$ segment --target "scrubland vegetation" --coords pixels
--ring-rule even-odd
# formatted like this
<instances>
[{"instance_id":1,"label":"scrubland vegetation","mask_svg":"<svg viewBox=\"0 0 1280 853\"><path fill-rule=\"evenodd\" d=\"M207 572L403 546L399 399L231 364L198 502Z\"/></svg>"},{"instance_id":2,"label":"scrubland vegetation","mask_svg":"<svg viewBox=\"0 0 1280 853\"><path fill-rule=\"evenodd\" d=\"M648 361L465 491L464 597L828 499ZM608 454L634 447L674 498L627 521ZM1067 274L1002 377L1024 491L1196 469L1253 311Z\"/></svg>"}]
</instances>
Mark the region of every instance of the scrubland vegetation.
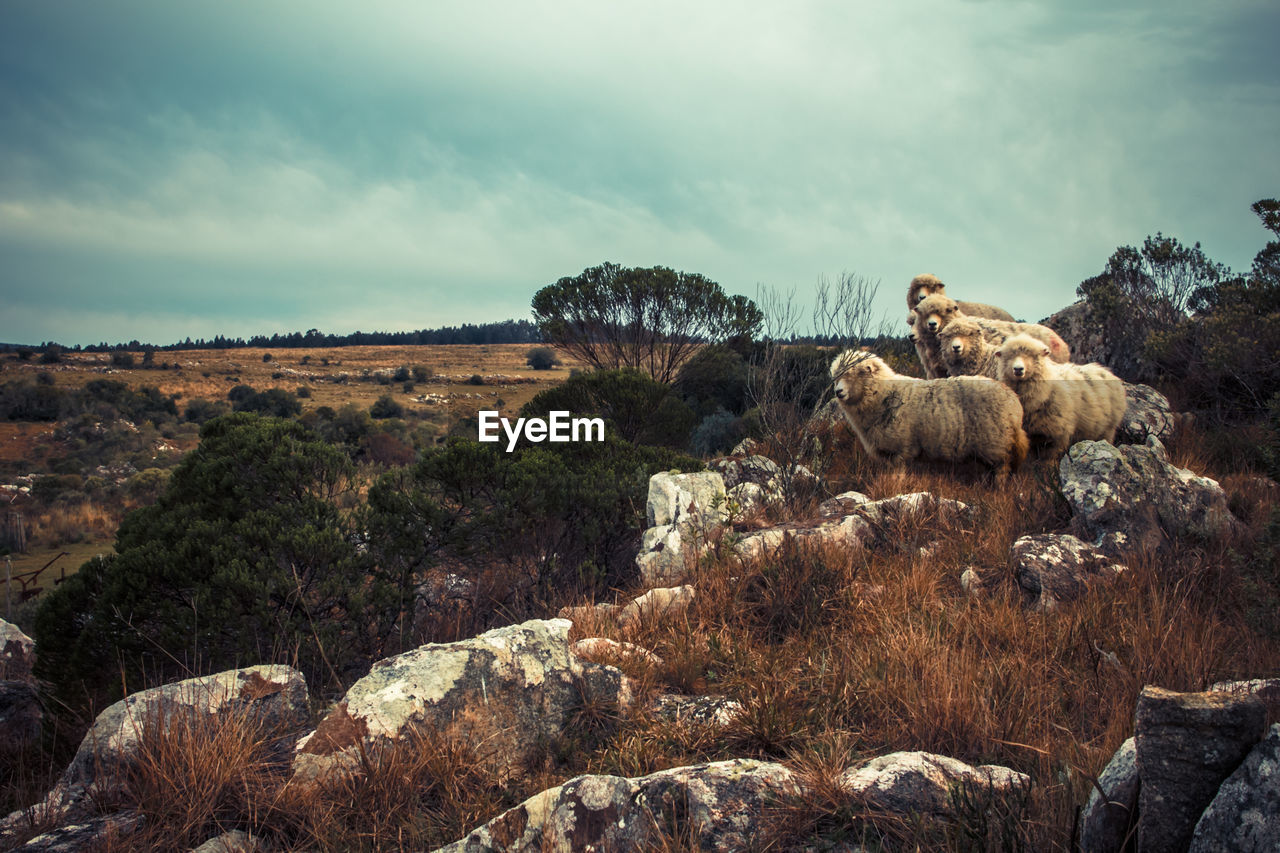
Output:
<instances>
[{"instance_id":1,"label":"scrubland vegetation","mask_svg":"<svg viewBox=\"0 0 1280 853\"><path fill-rule=\"evenodd\" d=\"M750 435L780 464L803 462L822 476L822 490L788 489L783 503L736 514L726 537L785 520L812 518L820 499L852 488L876 498L923 490L974 506L972 521L940 516L894 532L887 548L813 551L795 547L747 564L719 540L693 568L698 598L686 614L622 627L606 619L577 621L573 636L624 639L657 653L662 663L616 660L644 691L721 695L741 702L745 713L725 726L688 726L642 711L622 716L584 692L576 722L511 781L486 774L461 745L422 740L362 757L364 774L303 792L291 786L273 734L247 718L200 721L146 732L142 761L103 812L126 805L147 817L142 830L107 849L186 849L224 829L249 829L283 850L424 849L451 841L520 800L583 772L631 776L721 758L758 757L783 760L810 780L809 795L775 804L759 849L826 849L843 841L908 849L1071 849L1076 815L1095 777L1131 728L1135 698L1144 684L1198 691L1216 681L1280 673L1280 488L1276 484L1280 418L1280 253L1271 242L1248 276L1202 276L1188 306L1153 325L1141 356L1178 407L1197 413L1170 441L1170 461L1222 482L1241 527L1225 540L1175 539L1172 549L1138 555L1112 588L1050 613L1025 608L1009 576L1008 549L1023 534L1064 531L1070 519L1052 463L1029 464L1001 485L980 471L940 466L889 467L867 458L842 421L813 415L827 401L830 348L782 344L738 327L688 356L667 384L628 367L575 374L527 399L525 415L560 409L607 418L605 444L527 445L510 454L475 441L474 421L423 416L398 393L337 408L283 387L242 383L200 400L89 383L78 389L1 373L7 418L28 421L50 414L57 450L25 460L51 470L33 486L32 506L81 514L85 528L103 533L120 521L113 552L94 559L20 615L38 641L39 669L52 719L43 742L8 765L0 807L27 806L47 791L94 714L122 693L169 679L262 661L289 662L305 672L319 711L379 658L426 642L464 639L492 627L641 591L634 564L651 473L693 469ZM895 750L924 750L1027 772L1035 784L1014 808L967 801L953 824L919 823L875 813L838 793L834 776L861 758ZM1196 266L1196 257L1167 242L1115 257L1081 292L1102 325L1154 298L1162 261ZM869 341L896 370L920 374L905 340ZM94 485L81 472L92 454L101 466L129 464L137 473ZM994 584L991 595L969 596L959 578L971 566ZM436 597L423 590L451 578L466 581L463 594ZM1244 322L1252 331L1247 348L1231 335Z\"/></svg>"}]
</instances>

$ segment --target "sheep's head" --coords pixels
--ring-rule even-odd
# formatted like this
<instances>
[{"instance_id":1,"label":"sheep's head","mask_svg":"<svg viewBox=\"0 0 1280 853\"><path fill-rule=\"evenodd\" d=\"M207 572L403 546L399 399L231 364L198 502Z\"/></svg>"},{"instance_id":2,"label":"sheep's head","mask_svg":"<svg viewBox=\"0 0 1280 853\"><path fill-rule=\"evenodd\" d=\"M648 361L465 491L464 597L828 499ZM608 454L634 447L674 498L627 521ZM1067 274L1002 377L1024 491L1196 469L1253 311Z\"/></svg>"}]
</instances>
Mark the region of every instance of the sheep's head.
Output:
<instances>
[{"instance_id":1,"label":"sheep's head","mask_svg":"<svg viewBox=\"0 0 1280 853\"><path fill-rule=\"evenodd\" d=\"M958 362L971 355L979 348L983 339L981 329L977 324L965 317L959 317L947 323L938 334L942 356L952 363Z\"/></svg>"},{"instance_id":2,"label":"sheep's head","mask_svg":"<svg viewBox=\"0 0 1280 853\"><path fill-rule=\"evenodd\" d=\"M1045 365L1050 355L1050 349L1046 344L1027 335L1018 335L1005 340L994 354L1000 363L1000 378L1006 382L1017 382L1033 380L1044 376L1046 369Z\"/></svg>"},{"instance_id":3,"label":"sheep's head","mask_svg":"<svg viewBox=\"0 0 1280 853\"><path fill-rule=\"evenodd\" d=\"M944 294L936 293L927 297L916 305L915 312L917 318L916 327L918 331L936 334L959 314L958 304Z\"/></svg>"},{"instance_id":4,"label":"sheep's head","mask_svg":"<svg viewBox=\"0 0 1280 853\"><path fill-rule=\"evenodd\" d=\"M945 286L934 274L922 274L914 277L909 286L907 301L909 307L913 308L922 300L935 293L943 293Z\"/></svg>"},{"instance_id":5,"label":"sheep's head","mask_svg":"<svg viewBox=\"0 0 1280 853\"><path fill-rule=\"evenodd\" d=\"M864 350L846 350L833 361L831 369L837 399L846 403L856 402L865 394L868 382L885 376L891 372L886 364L879 358Z\"/></svg>"}]
</instances>

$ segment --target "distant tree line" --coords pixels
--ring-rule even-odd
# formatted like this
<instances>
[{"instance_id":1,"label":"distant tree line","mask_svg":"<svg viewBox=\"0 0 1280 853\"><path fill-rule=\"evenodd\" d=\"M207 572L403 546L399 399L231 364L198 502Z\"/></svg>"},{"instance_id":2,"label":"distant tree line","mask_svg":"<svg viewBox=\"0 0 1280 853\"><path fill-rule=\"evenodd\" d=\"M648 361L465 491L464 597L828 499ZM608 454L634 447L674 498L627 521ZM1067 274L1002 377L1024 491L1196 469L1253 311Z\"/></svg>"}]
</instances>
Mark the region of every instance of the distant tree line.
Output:
<instances>
[{"instance_id":1,"label":"distant tree line","mask_svg":"<svg viewBox=\"0 0 1280 853\"><path fill-rule=\"evenodd\" d=\"M159 346L134 340L124 343L109 344L105 342L86 346L63 347L55 342L45 342L35 348L13 344L0 344L0 351L68 351L72 352L167 351L246 348L310 348L379 345L530 344L544 342L538 326L529 320L510 320L400 332L355 332L345 335L326 334L316 329L286 334L256 335L247 339L220 335L208 340L187 338L180 342Z\"/></svg>"}]
</instances>

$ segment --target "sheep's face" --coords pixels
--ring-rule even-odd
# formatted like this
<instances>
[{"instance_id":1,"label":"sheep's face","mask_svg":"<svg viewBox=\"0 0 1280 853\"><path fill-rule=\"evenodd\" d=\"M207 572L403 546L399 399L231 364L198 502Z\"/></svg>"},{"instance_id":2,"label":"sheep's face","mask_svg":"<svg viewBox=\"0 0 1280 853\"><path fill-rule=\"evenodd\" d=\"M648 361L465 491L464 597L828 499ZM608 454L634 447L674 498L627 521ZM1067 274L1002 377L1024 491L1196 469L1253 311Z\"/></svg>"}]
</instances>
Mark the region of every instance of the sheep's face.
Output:
<instances>
[{"instance_id":1,"label":"sheep's face","mask_svg":"<svg viewBox=\"0 0 1280 853\"><path fill-rule=\"evenodd\" d=\"M915 311L917 318L916 327L918 331L923 331L935 335L953 319L958 314L958 307L956 302L943 294L933 294L917 304Z\"/></svg>"},{"instance_id":2,"label":"sheep's face","mask_svg":"<svg viewBox=\"0 0 1280 853\"><path fill-rule=\"evenodd\" d=\"M1000 363L1000 376L1003 381L1013 383L1035 380L1044 376L1046 371L1046 362L1050 354L1049 346L1024 334L1007 339L994 354Z\"/></svg>"},{"instance_id":3,"label":"sheep's face","mask_svg":"<svg viewBox=\"0 0 1280 853\"><path fill-rule=\"evenodd\" d=\"M958 318L947 324L938 335L941 352L946 359L954 363L960 361L969 356L978 348L982 336L981 329L974 324Z\"/></svg>"},{"instance_id":4,"label":"sheep's face","mask_svg":"<svg viewBox=\"0 0 1280 853\"><path fill-rule=\"evenodd\" d=\"M848 404L857 403L865 394L869 383L881 377L886 371L886 365L878 358L864 351L846 351L832 364L832 373L834 380L835 395L840 402Z\"/></svg>"},{"instance_id":5,"label":"sheep's face","mask_svg":"<svg viewBox=\"0 0 1280 853\"><path fill-rule=\"evenodd\" d=\"M909 306L913 307L931 295L943 292L945 286L936 276L929 274L921 274L914 277L909 287L908 302Z\"/></svg>"}]
</instances>

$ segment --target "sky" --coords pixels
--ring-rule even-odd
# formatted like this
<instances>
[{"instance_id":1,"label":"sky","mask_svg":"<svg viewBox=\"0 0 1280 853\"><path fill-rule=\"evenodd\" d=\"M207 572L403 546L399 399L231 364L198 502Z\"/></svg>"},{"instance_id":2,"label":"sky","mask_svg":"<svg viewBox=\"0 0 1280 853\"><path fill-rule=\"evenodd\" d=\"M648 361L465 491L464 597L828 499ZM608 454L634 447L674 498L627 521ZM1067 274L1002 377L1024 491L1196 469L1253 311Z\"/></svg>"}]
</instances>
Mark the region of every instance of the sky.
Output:
<instances>
[{"instance_id":1,"label":"sky","mask_svg":"<svg viewBox=\"0 0 1280 853\"><path fill-rule=\"evenodd\" d=\"M806 305L819 281L850 273L880 283L874 309L905 331L905 288L915 273L935 272L956 298L999 304L1021 319L1037 320L1074 301L1077 283L1100 272L1111 252L1159 231L1202 247L1215 260L1244 271L1268 237L1248 205L1280 194L1280 5L1273 0L1021 2L997 0L618 2L346 0L114 0L110 3L9 0L0 6L0 342L77 344L301 331L407 330L526 317L537 289L605 262L700 272L728 291L756 297L763 288Z\"/></svg>"}]
</instances>

